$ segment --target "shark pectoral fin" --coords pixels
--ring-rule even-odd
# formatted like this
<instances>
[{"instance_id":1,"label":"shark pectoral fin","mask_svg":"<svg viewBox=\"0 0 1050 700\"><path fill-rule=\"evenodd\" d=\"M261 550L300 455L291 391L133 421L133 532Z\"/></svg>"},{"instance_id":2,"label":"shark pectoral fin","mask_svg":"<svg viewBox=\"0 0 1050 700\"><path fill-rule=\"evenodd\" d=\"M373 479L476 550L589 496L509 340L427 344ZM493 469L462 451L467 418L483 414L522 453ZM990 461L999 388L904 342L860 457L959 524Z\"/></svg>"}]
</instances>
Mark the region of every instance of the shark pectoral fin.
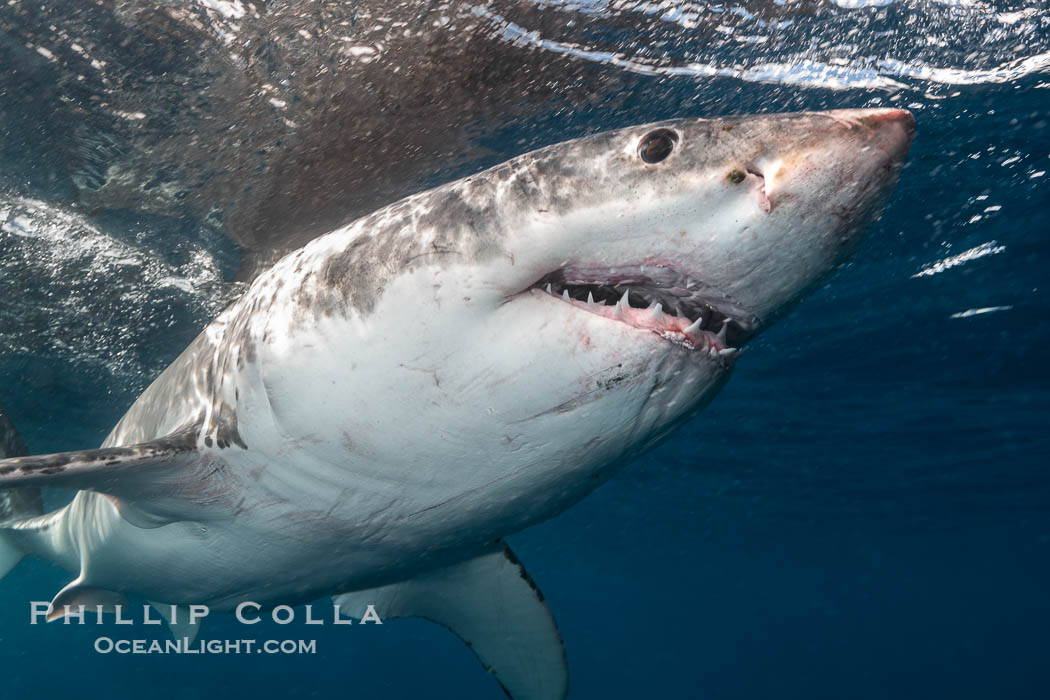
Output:
<instances>
[{"instance_id":1,"label":"shark pectoral fin","mask_svg":"<svg viewBox=\"0 0 1050 700\"><path fill-rule=\"evenodd\" d=\"M0 488L35 486L59 488L88 489L119 496L126 494L136 495L144 489L155 489L162 486L164 473L183 471L181 467L193 461L197 453L196 439L197 431L195 426L158 439L125 447L112 447L6 459L0 460Z\"/></svg>"},{"instance_id":2,"label":"shark pectoral fin","mask_svg":"<svg viewBox=\"0 0 1050 700\"><path fill-rule=\"evenodd\" d=\"M166 620L175 641L184 638L187 646L193 643L199 631L200 624L192 619L190 607L182 605L172 605L150 601L151 606Z\"/></svg>"},{"instance_id":3,"label":"shark pectoral fin","mask_svg":"<svg viewBox=\"0 0 1050 700\"><path fill-rule=\"evenodd\" d=\"M560 634L541 593L511 550L501 541L498 551L406 581L378 588L333 596L342 613L359 618L365 617L371 604L380 618L417 616L440 623L465 641L486 668L494 674L507 694L515 700L560 700L566 697L568 686L568 666Z\"/></svg>"},{"instance_id":4,"label":"shark pectoral fin","mask_svg":"<svg viewBox=\"0 0 1050 700\"><path fill-rule=\"evenodd\" d=\"M128 500L111 495L106 495L117 509L123 519L136 527L143 529L155 529L169 524L174 520L170 516L151 512L134 504Z\"/></svg>"},{"instance_id":5,"label":"shark pectoral fin","mask_svg":"<svg viewBox=\"0 0 1050 700\"><path fill-rule=\"evenodd\" d=\"M52 601L46 619L48 623L70 615L81 615L96 612L100 609L104 612L115 612L118 606L123 606L127 604L127 599L122 593L80 584L80 579L76 579L61 590Z\"/></svg>"}]
</instances>

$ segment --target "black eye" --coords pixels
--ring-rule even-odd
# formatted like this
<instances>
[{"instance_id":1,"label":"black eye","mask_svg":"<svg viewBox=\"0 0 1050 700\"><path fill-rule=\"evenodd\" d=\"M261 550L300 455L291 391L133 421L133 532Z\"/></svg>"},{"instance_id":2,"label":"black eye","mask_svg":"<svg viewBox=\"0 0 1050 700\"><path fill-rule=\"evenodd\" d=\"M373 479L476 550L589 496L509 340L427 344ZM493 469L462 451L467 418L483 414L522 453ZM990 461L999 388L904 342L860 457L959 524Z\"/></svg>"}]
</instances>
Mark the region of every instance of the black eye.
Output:
<instances>
[{"instance_id":1,"label":"black eye","mask_svg":"<svg viewBox=\"0 0 1050 700\"><path fill-rule=\"evenodd\" d=\"M650 164L660 162L667 158L673 150L678 138L674 131L667 129L657 129L645 136L639 150L639 154L643 161Z\"/></svg>"}]
</instances>

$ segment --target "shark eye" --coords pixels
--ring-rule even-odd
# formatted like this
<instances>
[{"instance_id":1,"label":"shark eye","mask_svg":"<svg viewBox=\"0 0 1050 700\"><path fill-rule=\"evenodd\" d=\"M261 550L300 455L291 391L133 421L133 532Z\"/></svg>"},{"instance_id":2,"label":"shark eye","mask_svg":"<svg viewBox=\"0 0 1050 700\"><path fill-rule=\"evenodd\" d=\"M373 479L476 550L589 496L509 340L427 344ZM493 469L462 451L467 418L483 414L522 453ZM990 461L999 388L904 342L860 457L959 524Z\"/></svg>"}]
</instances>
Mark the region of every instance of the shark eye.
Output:
<instances>
[{"instance_id":1,"label":"shark eye","mask_svg":"<svg viewBox=\"0 0 1050 700\"><path fill-rule=\"evenodd\" d=\"M664 160L671 154L678 139L677 133L669 129L657 129L646 135L642 141L639 151L639 155L644 162L651 164L658 163Z\"/></svg>"}]
</instances>

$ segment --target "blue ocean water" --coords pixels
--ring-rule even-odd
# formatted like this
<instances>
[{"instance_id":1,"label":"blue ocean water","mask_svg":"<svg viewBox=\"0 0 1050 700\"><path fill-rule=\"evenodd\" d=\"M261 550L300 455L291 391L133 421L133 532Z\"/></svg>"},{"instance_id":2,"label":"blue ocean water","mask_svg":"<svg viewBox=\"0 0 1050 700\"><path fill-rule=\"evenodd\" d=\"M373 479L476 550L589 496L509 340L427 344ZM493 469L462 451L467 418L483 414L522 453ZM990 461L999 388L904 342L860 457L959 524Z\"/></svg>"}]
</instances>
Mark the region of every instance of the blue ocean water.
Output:
<instances>
[{"instance_id":1,"label":"blue ocean water","mask_svg":"<svg viewBox=\"0 0 1050 700\"><path fill-rule=\"evenodd\" d=\"M912 71L904 85L890 89L868 80L828 90L817 76L804 81L729 75L644 75L645 93L622 95L616 106L556 112L500 135L495 154L612 127L676 116L886 105L907 106L915 112L919 131L898 189L856 256L786 318L754 341L720 396L692 422L567 513L509 539L558 619L570 660L573 698L1046 698L1050 682L1050 405L1047 207L1050 203L1050 82L1044 61L1033 69L956 83ZM122 656L91 651L96 636L123 634L115 624L60 627L28 624L28 600L49 600L69 576L46 562L26 560L0 583L0 666L5 672L0 696L14 698L89 697L200 700L233 696L297 698L500 697L499 690L462 643L440 627L416 620L394 620L380 627L305 626L260 623L250 636L318 640L314 655ZM0 363L0 400L35 453L96 445L152 376L121 374L108 366L12 341ZM162 329L134 348L127 366L164 367L222 304L163 281L189 268L193 252L175 248L162 271L141 277L165 292L124 301L142 315L95 319L98 325L140 323ZM125 211L91 220L131 250L148 249L159 228L175 237L179 223ZM236 268L236 250L218 238L202 245L215 255L215 274L228 280ZM220 639L245 636L233 619L211 616L201 636ZM40 309L57 293L76 293L42 277L33 285ZM961 71L981 44L945 51ZM858 7L896 32L891 8ZM17 325L31 310L6 306L3 323ZM1025 41L1045 47L1050 28L1045 21ZM438 180L478 166L451 162ZM164 638L165 630L136 628L136 636Z\"/></svg>"}]
</instances>

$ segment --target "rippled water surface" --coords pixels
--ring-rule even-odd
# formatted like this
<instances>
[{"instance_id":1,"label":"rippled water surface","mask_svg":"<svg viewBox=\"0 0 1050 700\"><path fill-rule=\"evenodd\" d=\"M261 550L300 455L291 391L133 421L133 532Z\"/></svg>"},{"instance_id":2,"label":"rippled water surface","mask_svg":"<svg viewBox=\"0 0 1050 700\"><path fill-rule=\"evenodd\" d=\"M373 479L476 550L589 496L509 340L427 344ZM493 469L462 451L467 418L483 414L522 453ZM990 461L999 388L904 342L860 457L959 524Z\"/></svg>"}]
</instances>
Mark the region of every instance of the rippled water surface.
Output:
<instances>
[{"instance_id":1,"label":"rippled water surface","mask_svg":"<svg viewBox=\"0 0 1050 700\"><path fill-rule=\"evenodd\" d=\"M699 417L574 509L510 540L542 587L566 639L574 698L908 697L1043 698L1050 683L1050 385L1048 381L1047 216L1050 157L1050 6L1041 2L845 0L830 2L259 3L206 0L158 5L12 2L0 9L0 402L35 453L97 445L134 398L266 261L274 233L298 226L304 239L409 192L484 167L536 146L603 129L670 117L869 106L904 106L916 114L919 135L891 203L853 261L748 350L727 388ZM22 564L0 584L0 667L6 671L3 697L218 698L233 694L266 697L499 697L499 689L458 641L436 626L409 620L370 629L270 625L257 636L318 637L318 655L297 657L100 657L89 650L98 630L27 626L24 601L50 599L69 577L36 560ZM237 637L238 626L220 619L203 636ZM343 153L368 162L351 168Z\"/></svg>"}]
</instances>

